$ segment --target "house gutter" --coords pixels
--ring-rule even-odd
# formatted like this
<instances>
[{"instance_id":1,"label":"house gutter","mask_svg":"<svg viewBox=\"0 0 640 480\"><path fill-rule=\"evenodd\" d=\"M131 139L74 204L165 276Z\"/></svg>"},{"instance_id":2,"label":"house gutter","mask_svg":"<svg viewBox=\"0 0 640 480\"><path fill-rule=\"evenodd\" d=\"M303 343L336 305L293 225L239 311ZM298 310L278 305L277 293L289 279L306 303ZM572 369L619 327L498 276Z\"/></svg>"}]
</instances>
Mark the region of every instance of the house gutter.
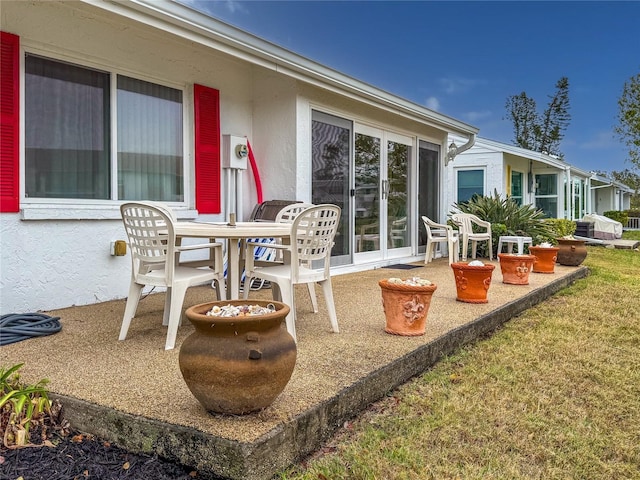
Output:
<instances>
[{"instance_id":1,"label":"house gutter","mask_svg":"<svg viewBox=\"0 0 640 480\"><path fill-rule=\"evenodd\" d=\"M474 133L469 136L467 142L461 146L457 147L456 155L461 153L469 149L475 144L476 138L476 134Z\"/></svg>"}]
</instances>

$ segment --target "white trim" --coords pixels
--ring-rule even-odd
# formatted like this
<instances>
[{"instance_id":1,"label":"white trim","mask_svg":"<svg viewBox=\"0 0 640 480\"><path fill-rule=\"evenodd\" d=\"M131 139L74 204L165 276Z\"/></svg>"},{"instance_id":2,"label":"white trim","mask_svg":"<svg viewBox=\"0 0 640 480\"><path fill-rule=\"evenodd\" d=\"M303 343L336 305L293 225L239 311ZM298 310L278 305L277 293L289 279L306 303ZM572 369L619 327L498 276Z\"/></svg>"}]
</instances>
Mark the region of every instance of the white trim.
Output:
<instances>
[{"instance_id":1,"label":"white trim","mask_svg":"<svg viewBox=\"0 0 640 480\"><path fill-rule=\"evenodd\" d=\"M454 167L455 187L455 193L454 198L455 198L454 202L459 203L460 201L458 197L459 189L458 182L459 176L459 172L464 171L472 171L481 170L483 173L483 191L482 195L486 197L487 185L487 165L471 165L467 166L459 167Z\"/></svg>"},{"instance_id":2,"label":"white trim","mask_svg":"<svg viewBox=\"0 0 640 480\"><path fill-rule=\"evenodd\" d=\"M55 212L56 209L63 208L70 212L71 218L86 219L99 219L110 218L109 214L85 215L89 211L96 212L92 205L97 205L106 212L110 211L110 205L120 205L126 199L116 199L118 192L117 169L118 142L117 133L117 98L118 94L117 81L119 75L181 91L182 95L182 113L183 137L182 141L183 195L183 202L167 202L183 208L194 205L190 188L195 169L189 162L193 141L187 122L190 122L189 109L193 104L193 96L185 83L180 84L154 78L147 75L102 64L63 52L35 47L26 41L20 48L20 93L20 154L20 200L21 218L27 220L66 218L66 214ZM26 55L67 64L88 70L97 70L109 75L110 141L109 145L110 151L109 160L110 180L109 191L110 199L91 199L26 197L26 118L25 110L26 86ZM49 218L46 214L53 214Z\"/></svg>"},{"instance_id":3,"label":"white trim","mask_svg":"<svg viewBox=\"0 0 640 480\"><path fill-rule=\"evenodd\" d=\"M68 206L58 205L32 205L27 208L21 208L20 215L21 220L121 220L121 214L118 205L107 206L103 205ZM179 220L194 220L198 215L198 211L191 209L187 209L171 208Z\"/></svg>"}]
</instances>

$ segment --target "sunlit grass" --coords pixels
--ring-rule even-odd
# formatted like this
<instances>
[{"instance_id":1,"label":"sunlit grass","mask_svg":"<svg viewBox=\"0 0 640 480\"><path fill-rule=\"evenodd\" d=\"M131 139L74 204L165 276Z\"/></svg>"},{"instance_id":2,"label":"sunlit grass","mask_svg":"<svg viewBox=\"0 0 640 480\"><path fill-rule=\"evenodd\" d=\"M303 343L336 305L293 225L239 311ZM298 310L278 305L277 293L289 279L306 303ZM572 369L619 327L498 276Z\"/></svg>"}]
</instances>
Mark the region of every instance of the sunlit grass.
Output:
<instances>
[{"instance_id":1,"label":"sunlit grass","mask_svg":"<svg viewBox=\"0 0 640 480\"><path fill-rule=\"evenodd\" d=\"M585 263L592 271L591 275L509 322L490 338L460 350L374 405L340 433L314 458L282 475L283 479L556 479L640 479L640 252L591 247Z\"/></svg>"}]
</instances>

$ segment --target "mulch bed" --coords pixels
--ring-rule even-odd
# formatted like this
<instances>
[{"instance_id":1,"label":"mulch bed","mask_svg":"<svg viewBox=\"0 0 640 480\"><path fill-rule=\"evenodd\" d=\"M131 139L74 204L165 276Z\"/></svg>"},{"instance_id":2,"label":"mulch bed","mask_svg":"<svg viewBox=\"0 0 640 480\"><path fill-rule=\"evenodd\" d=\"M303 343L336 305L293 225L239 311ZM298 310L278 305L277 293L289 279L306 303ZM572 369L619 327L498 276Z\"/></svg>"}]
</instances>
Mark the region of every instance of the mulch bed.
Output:
<instances>
[{"instance_id":1,"label":"mulch bed","mask_svg":"<svg viewBox=\"0 0 640 480\"><path fill-rule=\"evenodd\" d=\"M160 480L189 480L201 478L193 469L166 461L153 455L134 454L110 444L95 437L77 432L72 432L67 436L49 439L54 446L39 446L10 449L0 446L0 478L8 480L80 480L88 479L107 480L129 479Z\"/></svg>"},{"instance_id":2,"label":"mulch bed","mask_svg":"<svg viewBox=\"0 0 640 480\"><path fill-rule=\"evenodd\" d=\"M5 408L0 413L0 480L82 480L86 479L105 480L134 479L147 480L188 480L204 478L191 468L159 458L155 455L143 454L135 454L113 445L92 435L82 433L72 428L64 418L60 402L54 401L48 414L34 420L29 435L28 446L8 448L5 436L8 423L8 414Z\"/></svg>"}]
</instances>

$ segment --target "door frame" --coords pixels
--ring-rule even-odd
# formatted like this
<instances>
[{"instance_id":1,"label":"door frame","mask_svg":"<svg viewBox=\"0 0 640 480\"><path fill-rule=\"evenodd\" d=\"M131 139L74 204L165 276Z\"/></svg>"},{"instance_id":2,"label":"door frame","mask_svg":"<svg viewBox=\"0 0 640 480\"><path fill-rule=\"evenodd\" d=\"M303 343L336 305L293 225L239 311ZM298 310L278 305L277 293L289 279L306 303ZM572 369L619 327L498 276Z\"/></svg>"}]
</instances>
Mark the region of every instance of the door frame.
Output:
<instances>
[{"instance_id":1,"label":"door frame","mask_svg":"<svg viewBox=\"0 0 640 480\"><path fill-rule=\"evenodd\" d=\"M352 220L353 264L359 264L368 263L390 259L404 257L412 255L417 237L413 232L415 223L411 221L415 207L412 193L415 188L411 173L414 171L416 159L416 138L408 135L394 132L380 127L354 122L353 127L353 160L351 165L353 182L352 187L354 193L356 188L355 170L356 144L356 135L360 134L380 139L380 161L378 195L379 212L378 224L379 244L377 250L362 252L356 252L355 248L358 232L355 231L355 204L353 210ZM407 169L407 197L406 208L407 218L405 222L407 245L403 247L392 248L389 244L388 200L386 196L388 185L388 148L389 142L399 143L410 147ZM355 193L351 198L355 199Z\"/></svg>"}]
</instances>

